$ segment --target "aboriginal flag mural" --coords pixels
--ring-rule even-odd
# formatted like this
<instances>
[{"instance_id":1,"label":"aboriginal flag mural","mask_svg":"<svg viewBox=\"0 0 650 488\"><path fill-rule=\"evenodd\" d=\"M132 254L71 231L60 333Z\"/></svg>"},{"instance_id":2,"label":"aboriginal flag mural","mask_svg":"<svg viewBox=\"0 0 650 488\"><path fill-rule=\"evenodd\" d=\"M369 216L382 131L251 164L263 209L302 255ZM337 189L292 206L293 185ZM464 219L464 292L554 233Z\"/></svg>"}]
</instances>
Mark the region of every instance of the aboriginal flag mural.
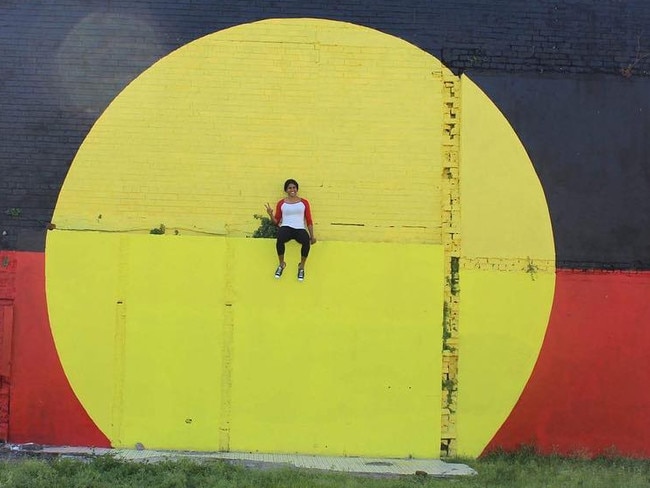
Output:
<instances>
[{"instance_id":1,"label":"aboriginal flag mural","mask_svg":"<svg viewBox=\"0 0 650 488\"><path fill-rule=\"evenodd\" d=\"M542 1L536 9L483 2L446 3L300 4L260 7L232 1L220 5L168 2L57 7L18 2L1 7L6 72L2 86L2 248L0 255L0 433L9 442L176 449L431 457L454 454L477 456L492 450L531 445L544 452L619 453L647 458L647 357L650 279L647 115L650 103L641 26L650 13L643 3L561 6ZM266 202L282 199L282 182L291 176L300 182L300 195L310 200L318 242L312 249L304 283L296 280L291 259L299 260L298 246L287 246L288 269L279 281L273 277L276 261L274 241L251 238Z\"/></svg>"}]
</instances>

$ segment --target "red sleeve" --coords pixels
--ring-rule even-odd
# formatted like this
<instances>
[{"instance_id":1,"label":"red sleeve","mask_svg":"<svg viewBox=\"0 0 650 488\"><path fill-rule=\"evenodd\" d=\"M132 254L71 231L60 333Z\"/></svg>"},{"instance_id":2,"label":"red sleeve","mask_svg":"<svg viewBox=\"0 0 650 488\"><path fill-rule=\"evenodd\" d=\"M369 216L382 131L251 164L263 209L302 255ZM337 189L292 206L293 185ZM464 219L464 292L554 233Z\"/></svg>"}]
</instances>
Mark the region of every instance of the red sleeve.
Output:
<instances>
[{"instance_id":1,"label":"red sleeve","mask_svg":"<svg viewBox=\"0 0 650 488\"><path fill-rule=\"evenodd\" d=\"M311 212L310 205L308 201L304 199L301 199L305 207L305 219L307 223L308 226L313 225L312 217Z\"/></svg>"},{"instance_id":2,"label":"red sleeve","mask_svg":"<svg viewBox=\"0 0 650 488\"><path fill-rule=\"evenodd\" d=\"M278 223L279 226L282 218L282 204L284 200L280 200L276 205L275 214L275 219Z\"/></svg>"}]
</instances>

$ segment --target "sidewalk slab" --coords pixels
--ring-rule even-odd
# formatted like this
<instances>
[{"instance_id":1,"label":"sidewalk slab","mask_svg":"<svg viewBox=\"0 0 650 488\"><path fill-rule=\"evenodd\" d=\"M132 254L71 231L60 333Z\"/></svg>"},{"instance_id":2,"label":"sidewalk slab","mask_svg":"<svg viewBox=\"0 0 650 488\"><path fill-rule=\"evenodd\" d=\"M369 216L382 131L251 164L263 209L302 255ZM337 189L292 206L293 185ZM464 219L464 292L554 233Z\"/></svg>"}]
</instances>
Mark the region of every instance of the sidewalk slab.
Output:
<instances>
[{"instance_id":1,"label":"sidewalk slab","mask_svg":"<svg viewBox=\"0 0 650 488\"><path fill-rule=\"evenodd\" d=\"M112 455L119 459L140 462L157 462L184 458L200 460L222 460L241 463L249 467L268 468L285 466L308 469L369 475L412 475L417 474L438 477L446 477L476 475L476 471L467 465L456 463L448 463L438 459L405 459L325 456L289 454L222 452L167 451L161 450L93 448L65 446L43 446L40 452L51 455L74 456L84 456L88 457L106 455Z\"/></svg>"}]
</instances>

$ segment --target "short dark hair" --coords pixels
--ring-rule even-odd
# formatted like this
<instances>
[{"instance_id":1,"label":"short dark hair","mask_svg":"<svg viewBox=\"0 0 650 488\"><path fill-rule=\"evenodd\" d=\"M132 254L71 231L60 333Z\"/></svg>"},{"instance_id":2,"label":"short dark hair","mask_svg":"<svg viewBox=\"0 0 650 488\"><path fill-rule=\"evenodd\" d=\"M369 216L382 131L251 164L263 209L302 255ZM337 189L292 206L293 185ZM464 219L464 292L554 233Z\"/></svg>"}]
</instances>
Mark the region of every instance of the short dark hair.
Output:
<instances>
[{"instance_id":1,"label":"short dark hair","mask_svg":"<svg viewBox=\"0 0 650 488\"><path fill-rule=\"evenodd\" d=\"M296 189L299 189L299 185L297 181L294 179L287 179L284 184L284 191L287 191L287 189L290 184L294 184L296 187Z\"/></svg>"}]
</instances>

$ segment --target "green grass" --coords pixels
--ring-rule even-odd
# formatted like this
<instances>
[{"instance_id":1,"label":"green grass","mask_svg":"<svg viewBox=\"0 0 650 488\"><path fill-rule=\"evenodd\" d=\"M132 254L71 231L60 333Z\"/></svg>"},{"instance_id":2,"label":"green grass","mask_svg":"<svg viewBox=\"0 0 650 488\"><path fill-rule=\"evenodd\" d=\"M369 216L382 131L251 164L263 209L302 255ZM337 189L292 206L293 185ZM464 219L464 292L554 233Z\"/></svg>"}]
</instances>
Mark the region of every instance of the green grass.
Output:
<instances>
[{"instance_id":1,"label":"green grass","mask_svg":"<svg viewBox=\"0 0 650 488\"><path fill-rule=\"evenodd\" d=\"M633 488L650 486L650 461L627 459L614 457L590 460L555 456L540 456L528 452L492 455L480 460L454 460L471 466L478 471L479 475L437 479L427 476L390 477L378 478L284 468L280 469L252 469L219 461L198 462L186 459L156 463L141 463L121 461L109 456L84 460L64 458L49 460L34 458L0 461L0 487L5 488L201 488L253 487L258 488L356 488L447 487L454 488L477 487L568 487L609 488L618 487Z\"/></svg>"}]
</instances>

